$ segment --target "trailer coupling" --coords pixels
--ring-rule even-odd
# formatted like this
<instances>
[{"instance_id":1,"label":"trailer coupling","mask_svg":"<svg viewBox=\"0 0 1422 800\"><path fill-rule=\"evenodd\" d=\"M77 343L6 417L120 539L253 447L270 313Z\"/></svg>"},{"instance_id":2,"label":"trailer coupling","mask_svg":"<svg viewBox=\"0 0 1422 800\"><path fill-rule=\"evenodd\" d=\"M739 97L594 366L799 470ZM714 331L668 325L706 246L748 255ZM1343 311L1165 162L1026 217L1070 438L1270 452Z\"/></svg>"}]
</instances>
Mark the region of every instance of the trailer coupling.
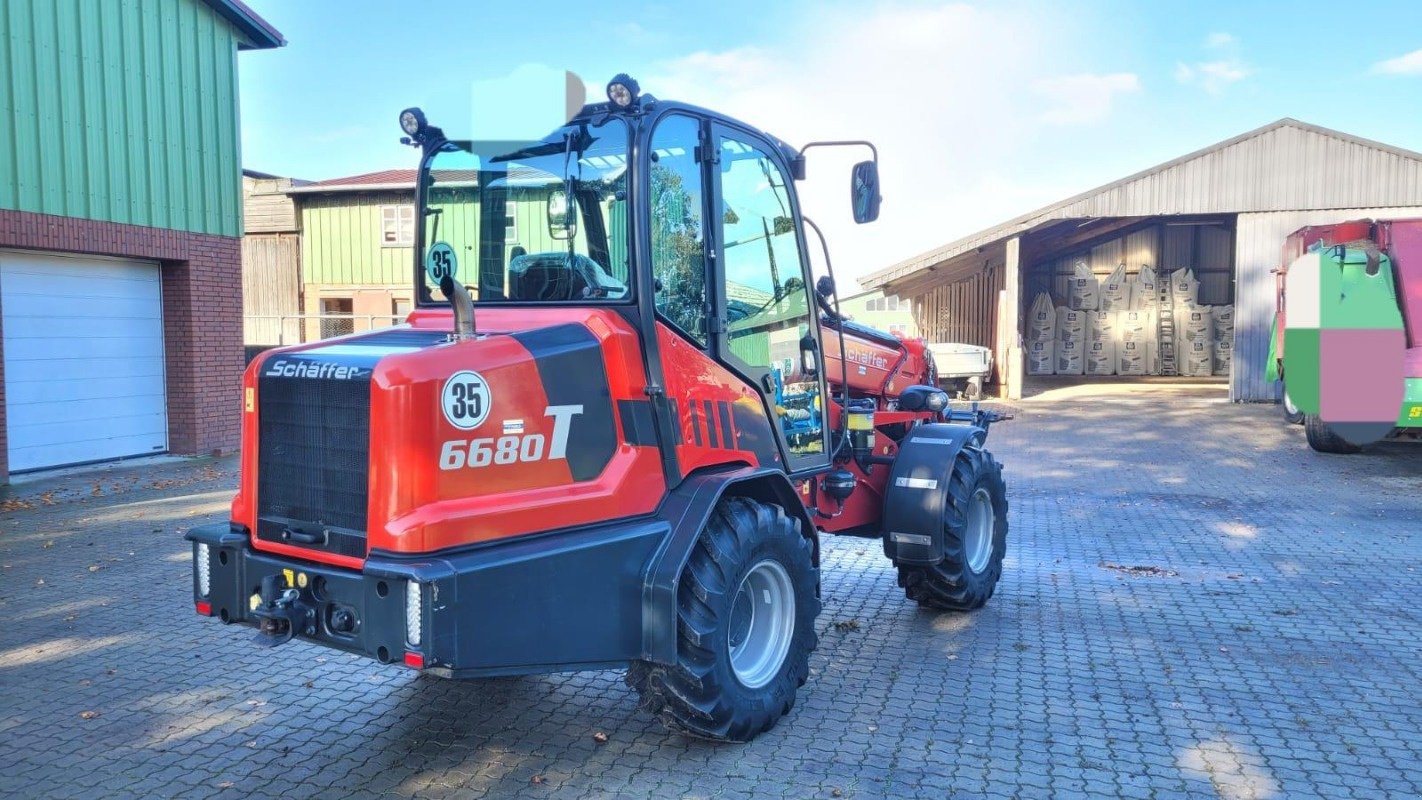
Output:
<instances>
[{"instance_id":1,"label":"trailer coupling","mask_svg":"<svg viewBox=\"0 0 1422 800\"><path fill-rule=\"evenodd\" d=\"M316 634L316 608L302 601L300 590L289 583L286 575L279 573L262 576L259 593L254 593L249 599L251 614L259 620L259 633L253 638L258 644L269 647L275 647L290 641L298 630L308 637Z\"/></svg>"}]
</instances>

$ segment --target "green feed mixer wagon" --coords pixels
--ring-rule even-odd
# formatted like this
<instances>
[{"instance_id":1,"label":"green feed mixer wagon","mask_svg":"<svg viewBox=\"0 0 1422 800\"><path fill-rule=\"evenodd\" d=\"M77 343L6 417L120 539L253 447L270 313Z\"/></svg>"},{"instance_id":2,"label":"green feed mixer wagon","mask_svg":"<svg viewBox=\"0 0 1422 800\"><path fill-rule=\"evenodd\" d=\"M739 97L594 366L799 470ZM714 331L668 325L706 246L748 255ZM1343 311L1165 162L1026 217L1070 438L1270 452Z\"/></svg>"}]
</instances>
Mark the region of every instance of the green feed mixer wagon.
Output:
<instances>
[{"instance_id":1,"label":"green feed mixer wagon","mask_svg":"<svg viewBox=\"0 0 1422 800\"><path fill-rule=\"evenodd\" d=\"M1288 236L1283 249L1284 263L1277 272L1276 315L1267 376L1284 381L1284 409L1289 422L1305 425L1308 444L1319 453L1353 453L1377 438L1422 438L1422 219L1362 220L1303 228ZM1338 408L1349 405L1375 405L1373 416L1341 414ZM1291 342L1292 367L1286 371L1285 342ZM1316 292L1316 302L1310 304L1300 295ZM1314 270L1318 277L1303 280L1303 270ZM1367 425L1339 421L1366 417ZM1325 307L1321 314L1309 305Z\"/></svg>"}]
</instances>

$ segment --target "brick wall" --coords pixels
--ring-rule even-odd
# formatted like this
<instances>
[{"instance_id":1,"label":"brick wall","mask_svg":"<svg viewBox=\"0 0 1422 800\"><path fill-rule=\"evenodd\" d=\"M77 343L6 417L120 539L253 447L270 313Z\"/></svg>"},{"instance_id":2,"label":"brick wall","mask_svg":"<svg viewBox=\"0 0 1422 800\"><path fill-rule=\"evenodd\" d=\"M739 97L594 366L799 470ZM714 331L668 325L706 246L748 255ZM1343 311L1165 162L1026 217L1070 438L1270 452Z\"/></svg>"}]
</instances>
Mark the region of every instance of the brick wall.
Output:
<instances>
[{"instance_id":1,"label":"brick wall","mask_svg":"<svg viewBox=\"0 0 1422 800\"><path fill-rule=\"evenodd\" d=\"M243 368L240 238L235 238L5 210L0 210L0 247L158 260L161 264L170 452L181 454L199 454L236 449L240 440L240 378ZM0 483L5 479L7 455L4 436L3 362L0 358Z\"/></svg>"}]
</instances>

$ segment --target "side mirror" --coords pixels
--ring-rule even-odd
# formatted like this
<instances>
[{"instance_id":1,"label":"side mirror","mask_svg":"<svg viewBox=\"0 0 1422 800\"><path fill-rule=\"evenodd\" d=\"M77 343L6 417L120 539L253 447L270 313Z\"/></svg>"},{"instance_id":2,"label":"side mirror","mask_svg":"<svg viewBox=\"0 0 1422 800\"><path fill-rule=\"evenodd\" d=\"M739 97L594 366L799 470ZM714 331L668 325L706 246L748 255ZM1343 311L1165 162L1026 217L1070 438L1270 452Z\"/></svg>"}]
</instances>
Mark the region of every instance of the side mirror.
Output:
<instances>
[{"instance_id":1,"label":"side mirror","mask_svg":"<svg viewBox=\"0 0 1422 800\"><path fill-rule=\"evenodd\" d=\"M861 224L874 221L878 218L881 199L879 191L879 179L876 161L865 161L856 164L852 169L851 198L854 222Z\"/></svg>"},{"instance_id":2,"label":"side mirror","mask_svg":"<svg viewBox=\"0 0 1422 800\"><path fill-rule=\"evenodd\" d=\"M548 198L546 212L549 234L552 239L561 241L574 238L577 233L577 206L575 198L571 198L566 192L562 190L551 192Z\"/></svg>"},{"instance_id":3,"label":"side mirror","mask_svg":"<svg viewBox=\"0 0 1422 800\"><path fill-rule=\"evenodd\" d=\"M818 278L815 289L817 294L821 297L827 300L833 297L835 293L835 287L833 279L830 276L826 275Z\"/></svg>"}]
</instances>

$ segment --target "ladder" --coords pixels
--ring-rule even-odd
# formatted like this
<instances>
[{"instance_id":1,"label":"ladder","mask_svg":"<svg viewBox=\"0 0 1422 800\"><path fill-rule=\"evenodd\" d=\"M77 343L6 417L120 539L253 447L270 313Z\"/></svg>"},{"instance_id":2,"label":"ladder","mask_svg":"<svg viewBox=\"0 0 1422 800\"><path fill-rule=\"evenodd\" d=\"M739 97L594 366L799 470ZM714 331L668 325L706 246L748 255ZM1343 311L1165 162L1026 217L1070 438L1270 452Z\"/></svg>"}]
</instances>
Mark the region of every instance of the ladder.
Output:
<instances>
[{"instance_id":1,"label":"ladder","mask_svg":"<svg viewBox=\"0 0 1422 800\"><path fill-rule=\"evenodd\" d=\"M1157 344L1161 376L1177 376L1179 372L1176 350L1176 331L1172 290L1167 279L1159 289L1158 320L1158 337Z\"/></svg>"}]
</instances>

